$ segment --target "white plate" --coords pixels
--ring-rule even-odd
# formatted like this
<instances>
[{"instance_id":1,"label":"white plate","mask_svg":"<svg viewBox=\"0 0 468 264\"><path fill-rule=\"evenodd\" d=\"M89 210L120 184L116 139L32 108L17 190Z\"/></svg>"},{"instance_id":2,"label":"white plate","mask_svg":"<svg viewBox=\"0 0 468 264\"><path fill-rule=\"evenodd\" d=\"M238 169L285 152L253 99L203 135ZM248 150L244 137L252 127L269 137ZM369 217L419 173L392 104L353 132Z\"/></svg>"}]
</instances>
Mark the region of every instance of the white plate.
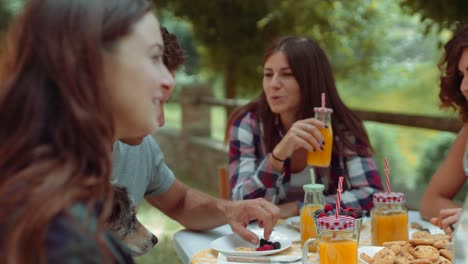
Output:
<instances>
[{"instance_id":1,"label":"white plate","mask_svg":"<svg viewBox=\"0 0 468 264\"><path fill-rule=\"evenodd\" d=\"M293 216L295 217L291 217L286 219L286 223L290 226L292 226L292 227L297 229L297 223L300 223L300 216Z\"/></svg>"},{"instance_id":2,"label":"white plate","mask_svg":"<svg viewBox=\"0 0 468 264\"><path fill-rule=\"evenodd\" d=\"M368 264L368 262L364 261L360 256L361 253L365 253L371 257L372 257L379 251L385 247L373 246L363 246L358 248L358 256L359 260L363 263Z\"/></svg>"},{"instance_id":3,"label":"white plate","mask_svg":"<svg viewBox=\"0 0 468 264\"><path fill-rule=\"evenodd\" d=\"M282 251L288 248L292 245L292 241L286 236L276 231L273 231L270 237L270 241L274 242L278 242L282 245L280 249L265 251L236 251L235 249L239 247L248 247L256 249L258 245L254 245L244 240L236 234L232 234L226 235L217 239L210 244L210 247L214 250L221 252L227 255L248 256L258 256L274 254ZM253 229L252 232L256 234L259 238L263 238L263 229Z\"/></svg>"}]
</instances>

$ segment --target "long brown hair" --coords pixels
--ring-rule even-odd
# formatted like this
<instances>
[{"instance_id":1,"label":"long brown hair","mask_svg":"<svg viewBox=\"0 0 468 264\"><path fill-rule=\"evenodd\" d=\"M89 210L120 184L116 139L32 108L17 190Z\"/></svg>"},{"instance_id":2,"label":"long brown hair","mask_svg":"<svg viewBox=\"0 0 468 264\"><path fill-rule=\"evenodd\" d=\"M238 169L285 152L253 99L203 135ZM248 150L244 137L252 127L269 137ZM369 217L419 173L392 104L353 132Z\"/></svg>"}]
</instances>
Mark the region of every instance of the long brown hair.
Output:
<instances>
[{"instance_id":1,"label":"long brown hair","mask_svg":"<svg viewBox=\"0 0 468 264\"><path fill-rule=\"evenodd\" d=\"M273 54L280 51L286 55L293 74L300 87L301 95L301 102L296 117L296 121L314 116L313 106L317 107L321 105L321 93L326 93L326 105L334 110L332 117L332 127L336 136L350 149L362 155L369 155L372 150L368 136L363 126L362 122L342 101L338 94L331 66L323 50L311 38L288 36L274 40L265 51L264 58L264 62ZM267 102L265 93L262 91L260 96L244 106L237 109L231 115L228 122L227 130L241 116L248 112L253 112L258 115L263 125L265 131L275 131L275 122L276 116L271 110ZM264 133L263 137L267 152L271 152L279 140L279 133ZM357 148L348 136L350 133L369 148ZM334 151L338 151L336 144L333 144Z\"/></svg>"},{"instance_id":2,"label":"long brown hair","mask_svg":"<svg viewBox=\"0 0 468 264\"><path fill-rule=\"evenodd\" d=\"M468 122L468 103L466 99L463 95L460 89L462 78L459 73L458 66L461 56L465 48L468 48L468 27L465 27L455 34L452 38L444 47L445 52L439 64L439 68L441 72L439 97L441 101L441 108L451 107L460 111L460 116L463 122Z\"/></svg>"},{"instance_id":3,"label":"long brown hair","mask_svg":"<svg viewBox=\"0 0 468 264\"><path fill-rule=\"evenodd\" d=\"M112 51L113 45L120 39L131 32L133 24L151 9L151 5L145 0L30 0L21 13L14 21L7 34L0 65L0 234L2 238L0 245L0 255L4 256L7 263L45 262L45 241L47 229L54 217L61 213L67 214L67 209L75 203L86 203L91 213L103 201L103 209L99 215L99 233L91 235L98 241L105 255L102 237L104 221L110 211L112 193L109 182L111 171L111 151L114 132L111 112L107 105L103 87L102 51L107 50Z\"/></svg>"}]
</instances>

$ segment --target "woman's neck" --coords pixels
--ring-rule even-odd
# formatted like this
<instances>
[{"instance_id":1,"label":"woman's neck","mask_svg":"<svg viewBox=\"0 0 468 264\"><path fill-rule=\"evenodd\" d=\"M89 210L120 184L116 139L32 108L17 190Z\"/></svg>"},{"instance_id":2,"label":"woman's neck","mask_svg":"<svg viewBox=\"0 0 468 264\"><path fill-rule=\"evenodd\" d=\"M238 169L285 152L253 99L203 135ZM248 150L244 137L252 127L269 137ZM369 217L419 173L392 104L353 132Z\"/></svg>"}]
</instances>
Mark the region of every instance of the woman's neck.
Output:
<instances>
[{"instance_id":1,"label":"woman's neck","mask_svg":"<svg viewBox=\"0 0 468 264\"><path fill-rule=\"evenodd\" d=\"M282 126L285 131L282 132L287 132L291 127L296 120L296 118L295 114L291 113L287 112L289 113L283 113L279 115L279 118Z\"/></svg>"}]
</instances>

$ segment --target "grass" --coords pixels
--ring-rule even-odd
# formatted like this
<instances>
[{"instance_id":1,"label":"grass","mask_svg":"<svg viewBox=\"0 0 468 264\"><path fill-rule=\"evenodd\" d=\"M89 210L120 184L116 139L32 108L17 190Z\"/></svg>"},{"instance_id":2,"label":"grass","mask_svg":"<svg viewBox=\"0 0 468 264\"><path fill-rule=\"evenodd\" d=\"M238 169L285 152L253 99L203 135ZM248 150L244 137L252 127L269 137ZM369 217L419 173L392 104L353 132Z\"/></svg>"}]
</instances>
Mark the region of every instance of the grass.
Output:
<instances>
[{"instance_id":1,"label":"grass","mask_svg":"<svg viewBox=\"0 0 468 264\"><path fill-rule=\"evenodd\" d=\"M139 208L138 219L158 237L159 241L158 243L148 254L135 258L135 262L140 264L159 263L182 263L179 258L174 248L172 237L175 232L183 228L182 226L154 208L145 201Z\"/></svg>"},{"instance_id":2,"label":"grass","mask_svg":"<svg viewBox=\"0 0 468 264\"><path fill-rule=\"evenodd\" d=\"M182 263L175 250L172 237L173 237L174 233L184 228L179 223L166 216L157 209L153 207L145 201L139 207L137 218L158 237L159 241L158 243L148 254L135 258L135 263L142 264L164 263L171 264ZM190 178L175 171L175 174L179 180L192 187L205 192L211 195L216 195L217 190L207 189L202 183L191 180Z\"/></svg>"}]
</instances>

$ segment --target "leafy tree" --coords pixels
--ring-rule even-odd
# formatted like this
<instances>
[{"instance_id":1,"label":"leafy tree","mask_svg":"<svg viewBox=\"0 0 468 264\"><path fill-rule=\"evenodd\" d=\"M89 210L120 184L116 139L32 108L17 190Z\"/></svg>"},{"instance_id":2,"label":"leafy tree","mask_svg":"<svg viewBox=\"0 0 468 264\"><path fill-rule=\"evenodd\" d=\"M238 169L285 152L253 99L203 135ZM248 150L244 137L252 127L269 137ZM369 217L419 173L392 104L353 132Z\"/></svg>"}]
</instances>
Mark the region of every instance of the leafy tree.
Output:
<instances>
[{"instance_id":1,"label":"leafy tree","mask_svg":"<svg viewBox=\"0 0 468 264\"><path fill-rule=\"evenodd\" d=\"M433 0L429 1L425 0L403 0L401 3L403 7L414 13L418 13L422 15L422 19L430 22L429 25L435 22L435 23L443 28L448 28L452 30L468 25L468 16L466 15L468 12L468 6L466 0L453 0L449 1L445 0Z\"/></svg>"},{"instance_id":2,"label":"leafy tree","mask_svg":"<svg viewBox=\"0 0 468 264\"><path fill-rule=\"evenodd\" d=\"M201 43L199 50L204 66L216 73L221 73L224 77L224 84L225 96L230 99L236 97L236 88L259 91L262 59L262 52L267 44L271 39L280 35L297 34L309 36L317 40L332 58L332 62L338 75L346 76L358 70L367 70L372 63L372 58L381 53L384 46L376 40L386 34L375 25L385 15L381 4L377 4L371 0L352 1L338 0L325 1L317 0L305 0L301 1L287 0L259 0L255 1L233 0L210 0L200 1L178 0L153 0L158 8L172 11L174 15L191 21L195 38Z\"/></svg>"},{"instance_id":3,"label":"leafy tree","mask_svg":"<svg viewBox=\"0 0 468 264\"><path fill-rule=\"evenodd\" d=\"M6 4L6 2L0 1L0 36L5 31L8 24L10 20L12 13L11 15L11 11Z\"/></svg>"},{"instance_id":4,"label":"leafy tree","mask_svg":"<svg viewBox=\"0 0 468 264\"><path fill-rule=\"evenodd\" d=\"M258 26L258 22L270 13L268 0L258 1L228 0L215 0L201 1L181 0L177 1L171 0L154 0L156 7L169 9L177 16L184 18L192 22L195 38L204 45L200 50L200 55L203 59L204 65L224 75L224 84L226 96L234 99L236 88L239 83L245 84L254 79L259 79L254 65L259 65L261 61L261 51L269 38L278 34L281 27L278 20L274 20L263 26Z\"/></svg>"},{"instance_id":5,"label":"leafy tree","mask_svg":"<svg viewBox=\"0 0 468 264\"><path fill-rule=\"evenodd\" d=\"M0 37L5 31L10 21L13 16L22 6L26 0L14 0L2 1L0 0Z\"/></svg>"},{"instance_id":6,"label":"leafy tree","mask_svg":"<svg viewBox=\"0 0 468 264\"><path fill-rule=\"evenodd\" d=\"M455 139L455 135L448 133L440 133L440 134L431 138L423 143L423 149L421 158L420 163L417 169L418 177L418 185L425 186L428 184L432 176L440 165L445 157L447 157L449 151Z\"/></svg>"}]
</instances>

